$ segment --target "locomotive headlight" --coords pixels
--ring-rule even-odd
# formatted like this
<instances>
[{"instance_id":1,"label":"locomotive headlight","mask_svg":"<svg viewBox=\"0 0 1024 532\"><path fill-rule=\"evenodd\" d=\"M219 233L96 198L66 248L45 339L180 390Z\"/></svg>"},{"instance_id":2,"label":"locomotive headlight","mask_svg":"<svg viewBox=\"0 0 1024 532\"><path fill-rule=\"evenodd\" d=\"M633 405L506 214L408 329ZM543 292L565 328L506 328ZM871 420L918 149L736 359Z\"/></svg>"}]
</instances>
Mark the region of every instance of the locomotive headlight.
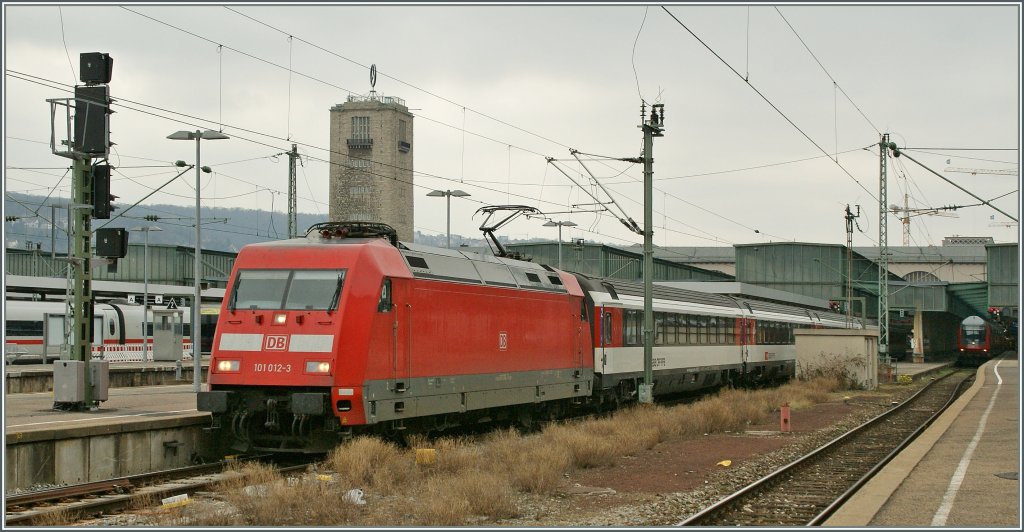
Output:
<instances>
[{"instance_id":1,"label":"locomotive headlight","mask_svg":"<svg viewBox=\"0 0 1024 532\"><path fill-rule=\"evenodd\" d=\"M330 362L314 361L306 361L305 371L308 373L319 373L326 374L330 372Z\"/></svg>"},{"instance_id":2,"label":"locomotive headlight","mask_svg":"<svg viewBox=\"0 0 1024 532\"><path fill-rule=\"evenodd\" d=\"M217 364L217 370L220 372L239 372L240 362L237 360L220 360Z\"/></svg>"},{"instance_id":3,"label":"locomotive headlight","mask_svg":"<svg viewBox=\"0 0 1024 532\"><path fill-rule=\"evenodd\" d=\"M274 317L273 324L276 325L282 325L286 324L287 319L287 315L283 313L279 314L275 314Z\"/></svg>"}]
</instances>

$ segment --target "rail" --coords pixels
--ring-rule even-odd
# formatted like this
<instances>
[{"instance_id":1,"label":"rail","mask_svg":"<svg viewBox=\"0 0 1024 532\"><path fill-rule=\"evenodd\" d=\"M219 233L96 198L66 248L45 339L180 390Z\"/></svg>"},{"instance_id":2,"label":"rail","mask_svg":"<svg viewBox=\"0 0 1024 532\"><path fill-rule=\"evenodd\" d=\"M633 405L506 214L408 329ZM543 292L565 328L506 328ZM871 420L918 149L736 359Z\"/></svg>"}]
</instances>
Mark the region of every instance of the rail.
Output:
<instances>
[{"instance_id":1,"label":"rail","mask_svg":"<svg viewBox=\"0 0 1024 532\"><path fill-rule=\"evenodd\" d=\"M130 507L142 497L151 497L157 500L176 495L194 493L208 488L224 480L223 474L230 461L224 461L136 475L103 481L74 485L28 493L7 496L5 501L6 525L31 525L48 522L58 516L71 519L79 519L94 515L121 511ZM301 471L308 467L308 463L279 467L280 472Z\"/></svg>"},{"instance_id":2,"label":"rail","mask_svg":"<svg viewBox=\"0 0 1024 532\"><path fill-rule=\"evenodd\" d=\"M928 426L955 400L971 377L950 381L951 377L965 372L953 372L933 381L898 406L862 424L784 467L760 479L683 521L679 526L721 526L725 525L796 526L819 524L824 521Z\"/></svg>"}]
</instances>

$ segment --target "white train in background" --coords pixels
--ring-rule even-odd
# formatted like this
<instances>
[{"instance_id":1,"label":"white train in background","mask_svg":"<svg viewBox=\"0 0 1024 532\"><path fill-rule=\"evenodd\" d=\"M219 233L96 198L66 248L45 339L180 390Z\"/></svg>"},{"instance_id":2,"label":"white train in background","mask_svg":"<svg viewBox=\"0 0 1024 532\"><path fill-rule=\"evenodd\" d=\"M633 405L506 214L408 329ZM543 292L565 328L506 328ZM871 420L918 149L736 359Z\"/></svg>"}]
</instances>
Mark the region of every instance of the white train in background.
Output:
<instances>
[{"instance_id":1,"label":"white train in background","mask_svg":"<svg viewBox=\"0 0 1024 532\"><path fill-rule=\"evenodd\" d=\"M68 327L66 302L56 301L5 300L4 326L5 359L7 363L48 363L61 358L61 348L67 341L65 337ZM143 328L145 321L143 305L121 302L108 302L94 304L93 351L94 358L107 351L137 350L141 359L144 339ZM202 319L203 327L201 331L203 352L208 354L218 315L204 313ZM189 307L178 307L182 312L182 323L178 324L171 321L171 327L179 327L186 350L191 350L191 313ZM151 306L148 335L151 345L153 336L153 309Z\"/></svg>"}]
</instances>

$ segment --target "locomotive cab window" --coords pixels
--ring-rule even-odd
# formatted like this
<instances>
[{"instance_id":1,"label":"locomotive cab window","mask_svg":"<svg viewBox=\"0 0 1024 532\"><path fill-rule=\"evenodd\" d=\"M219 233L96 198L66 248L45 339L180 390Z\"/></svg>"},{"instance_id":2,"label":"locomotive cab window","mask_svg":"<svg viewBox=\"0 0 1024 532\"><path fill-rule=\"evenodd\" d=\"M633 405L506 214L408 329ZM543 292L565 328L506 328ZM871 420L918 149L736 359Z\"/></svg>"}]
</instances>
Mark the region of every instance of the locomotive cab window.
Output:
<instances>
[{"instance_id":1,"label":"locomotive cab window","mask_svg":"<svg viewBox=\"0 0 1024 532\"><path fill-rule=\"evenodd\" d=\"M344 271L333 270L295 270L292 275L288 288L284 308L288 310L302 309L315 310L326 310L336 308L339 300L344 278Z\"/></svg>"},{"instance_id":2,"label":"locomotive cab window","mask_svg":"<svg viewBox=\"0 0 1024 532\"><path fill-rule=\"evenodd\" d=\"M338 306L345 276L346 270L243 270L238 273L231 298L230 309L269 310L334 310Z\"/></svg>"}]
</instances>

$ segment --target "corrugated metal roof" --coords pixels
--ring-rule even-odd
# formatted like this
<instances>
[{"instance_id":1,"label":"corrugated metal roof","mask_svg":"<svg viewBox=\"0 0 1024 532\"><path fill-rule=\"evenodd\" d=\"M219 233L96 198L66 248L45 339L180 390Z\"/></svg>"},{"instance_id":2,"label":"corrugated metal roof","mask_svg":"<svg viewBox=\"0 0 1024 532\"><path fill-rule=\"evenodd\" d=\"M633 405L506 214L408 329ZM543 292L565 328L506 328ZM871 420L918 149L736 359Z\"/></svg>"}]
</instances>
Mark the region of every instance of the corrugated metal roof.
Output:
<instances>
[{"instance_id":1,"label":"corrugated metal roof","mask_svg":"<svg viewBox=\"0 0 1024 532\"><path fill-rule=\"evenodd\" d=\"M985 263L987 259L986 255L985 246L977 246L889 246L890 258L890 263L914 263L918 262L933 263L951 261L965 263ZM879 247L860 247L854 246L854 251L876 262L879 256Z\"/></svg>"},{"instance_id":2,"label":"corrugated metal roof","mask_svg":"<svg viewBox=\"0 0 1024 532\"><path fill-rule=\"evenodd\" d=\"M986 316L988 307L988 287L987 283L959 283L946 286L946 290L949 295L965 304L970 310L974 314Z\"/></svg>"}]
</instances>

